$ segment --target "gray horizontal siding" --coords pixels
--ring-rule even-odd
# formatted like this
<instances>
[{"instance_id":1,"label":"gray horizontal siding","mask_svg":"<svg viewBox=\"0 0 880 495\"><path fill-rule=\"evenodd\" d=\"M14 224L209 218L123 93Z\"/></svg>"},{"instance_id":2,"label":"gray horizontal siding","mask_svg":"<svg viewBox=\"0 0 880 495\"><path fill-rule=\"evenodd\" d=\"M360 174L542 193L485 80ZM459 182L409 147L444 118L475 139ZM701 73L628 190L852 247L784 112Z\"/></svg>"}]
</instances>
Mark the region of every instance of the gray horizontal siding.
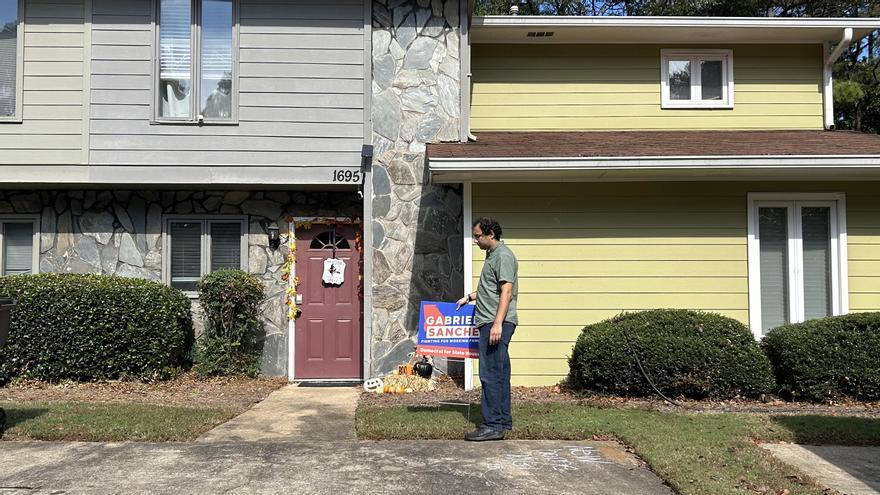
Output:
<instances>
[{"instance_id":1,"label":"gray horizontal siding","mask_svg":"<svg viewBox=\"0 0 880 495\"><path fill-rule=\"evenodd\" d=\"M93 147L91 152L93 165L116 165L121 164L162 166L183 165L234 165L239 166L262 165L290 166L294 167L331 165L336 166L351 166L351 154L346 152L286 152L253 150L249 151L199 151L189 150L185 151L169 150L97 150ZM331 181L328 175L327 182Z\"/></svg>"},{"instance_id":2,"label":"gray horizontal siding","mask_svg":"<svg viewBox=\"0 0 880 495\"><path fill-rule=\"evenodd\" d=\"M150 3L139 0L93 0L93 20L91 78L90 162L96 165L133 166L230 166L342 167L359 167L364 125L364 9L362 0L241 0L240 14L239 89L238 125L191 125L151 124L153 93L152 59L153 55Z\"/></svg>"},{"instance_id":3,"label":"gray horizontal siding","mask_svg":"<svg viewBox=\"0 0 880 495\"><path fill-rule=\"evenodd\" d=\"M21 166L20 173L39 172L39 165L69 165L83 163L84 131L84 60L85 54L84 5L82 0L26 0L23 39L23 67L22 122L0 124L0 165ZM8 180L9 176L3 176L0 181Z\"/></svg>"}]
</instances>

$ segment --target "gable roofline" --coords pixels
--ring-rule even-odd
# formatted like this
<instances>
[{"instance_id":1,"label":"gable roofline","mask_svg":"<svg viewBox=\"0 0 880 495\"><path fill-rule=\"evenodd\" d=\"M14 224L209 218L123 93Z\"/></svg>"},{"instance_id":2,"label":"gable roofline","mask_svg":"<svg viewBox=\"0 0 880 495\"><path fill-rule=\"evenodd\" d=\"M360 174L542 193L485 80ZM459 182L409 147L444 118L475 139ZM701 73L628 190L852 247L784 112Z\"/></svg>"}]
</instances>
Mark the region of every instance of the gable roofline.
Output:
<instances>
[{"instance_id":1,"label":"gable roofline","mask_svg":"<svg viewBox=\"0 0 880 495\"><path fill-rule=\"evenodd\" d=\"M842 29L851 28L857 40L880 28L880 18L793 18L771 17L686 17L634 16L475 16L472 21L472 43L714 43L813 43L838 42ZM552 36L528 36L533 32L553 33Z\"/></svg>"}]
</instances>

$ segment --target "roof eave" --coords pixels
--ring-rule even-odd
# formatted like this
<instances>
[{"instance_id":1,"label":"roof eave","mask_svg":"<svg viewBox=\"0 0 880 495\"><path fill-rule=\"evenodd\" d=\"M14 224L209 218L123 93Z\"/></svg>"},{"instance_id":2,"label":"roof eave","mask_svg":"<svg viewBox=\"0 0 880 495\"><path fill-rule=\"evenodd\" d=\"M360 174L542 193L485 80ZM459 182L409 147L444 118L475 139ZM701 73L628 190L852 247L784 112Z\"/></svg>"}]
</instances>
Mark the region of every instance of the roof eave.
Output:
<instances>
[{"instance_id":1,"label":"roof eave","mask_svg":"<svg viewBox=\"0 0 880 495\"><path fill-rule=\"evenodd\" d=\"M880 18L781 18L703 17L568 16L478 16L473 18L472 29L475 43L519 43L528 42L557 43L596 42L600 40L611 43L644 42L702 42L720 35L719 41L732 43L777 42L818 43L839 40L838 31L847 28L853 29L855 39L859 39L880 28ZM553 31L555 36L524 39L511 33L521 33L529 31ZM601 33L613 33L610 37Z\"/></svg>"},{"instance_id":2,"label":"roof eave","mask_svg":"<svg viewBox=\"0 0 880 495\"><path fill-rule=\"evenodd\" d=\"M657 176L680 180L715 180L721 177L740 180L785 175L789 180L800 174L808 174L812 180L845 179L847 177L880 179L880 155L762 155L758 156L738 155L718 156L554 157L531 157L497 158L429 157L429 168L433 181L439 183L451 183L467 181L484 182L519 180L566 180L579 177L586 180L601 177L608 181L617 174L636 181L641 174L651 175L645 180L655 180Z\"/></svg>"}]
</instances>

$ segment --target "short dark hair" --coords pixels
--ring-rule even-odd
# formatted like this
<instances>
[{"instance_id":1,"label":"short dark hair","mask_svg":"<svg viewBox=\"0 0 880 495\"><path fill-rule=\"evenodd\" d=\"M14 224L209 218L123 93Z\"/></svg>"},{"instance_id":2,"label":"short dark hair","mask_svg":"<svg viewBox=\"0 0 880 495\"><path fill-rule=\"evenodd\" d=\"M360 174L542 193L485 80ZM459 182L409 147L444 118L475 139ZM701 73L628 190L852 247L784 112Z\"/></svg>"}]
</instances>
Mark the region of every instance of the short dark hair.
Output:
<instances>
[{"instance_id":1,"label":"short dark hair","mask_svg":"<svg viewBox=\"0 0 880 495\"><path fill-rule=\"evenodd\" d=\"M495 219L487 217L483 217L478 219L473 222L473 227L479 226L481 231L485 234L493 233L496 240L501 240L502 236L502 227Z\"/></svg>"}]
</instances>

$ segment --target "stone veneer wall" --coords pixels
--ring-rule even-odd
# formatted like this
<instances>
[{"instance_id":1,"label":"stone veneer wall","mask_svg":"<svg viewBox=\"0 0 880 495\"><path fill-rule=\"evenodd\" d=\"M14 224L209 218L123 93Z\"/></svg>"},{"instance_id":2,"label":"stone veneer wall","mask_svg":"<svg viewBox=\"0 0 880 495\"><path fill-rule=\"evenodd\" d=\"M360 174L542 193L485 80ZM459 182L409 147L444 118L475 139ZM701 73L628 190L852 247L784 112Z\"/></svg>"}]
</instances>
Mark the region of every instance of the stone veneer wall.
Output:
<instances>
[{"instance_id":1,"label":"stone veneer wall","mask_svg":"<svg viewBox=\"0 0 880 495\"><path fill-rule=\"evenodd\" d=\"M281 376L287 374L287 319L284 301L287 283L281 280L281 267L289 251L286 241L275 251L268 248L267 226L275 221L284 234L287 229L286 216L361 216L362 208L356 193L300 192L270 191L266 192L232 191L142 191L66 190L62 191L0 191L0 214L38 214L40 218L40 272L97 273L142 278L159 281L162 277L162 246L163 214L213 214L248 215L249 226L248 253L249 271L260 275L266 287L266 298L261 308L265 326L262 369L264 374Z\"/></svg>"},{"instance_id":2,"label":"stone veneer wall","mask_svg":"<svg viewBox=\"0 0 880 495\"><path fill-rule=\"evenodd\" d=\"M373 175L373 261L372 376L388 372L414 350L420 300L454 300L461 296L463 262L461 229L462 201L460 187L431 185L425 161L425 143L460 140L459 0L375 0L372 4L373 29L372 34L372 114L374 154Z\"/></svg>"}]
</instances>

